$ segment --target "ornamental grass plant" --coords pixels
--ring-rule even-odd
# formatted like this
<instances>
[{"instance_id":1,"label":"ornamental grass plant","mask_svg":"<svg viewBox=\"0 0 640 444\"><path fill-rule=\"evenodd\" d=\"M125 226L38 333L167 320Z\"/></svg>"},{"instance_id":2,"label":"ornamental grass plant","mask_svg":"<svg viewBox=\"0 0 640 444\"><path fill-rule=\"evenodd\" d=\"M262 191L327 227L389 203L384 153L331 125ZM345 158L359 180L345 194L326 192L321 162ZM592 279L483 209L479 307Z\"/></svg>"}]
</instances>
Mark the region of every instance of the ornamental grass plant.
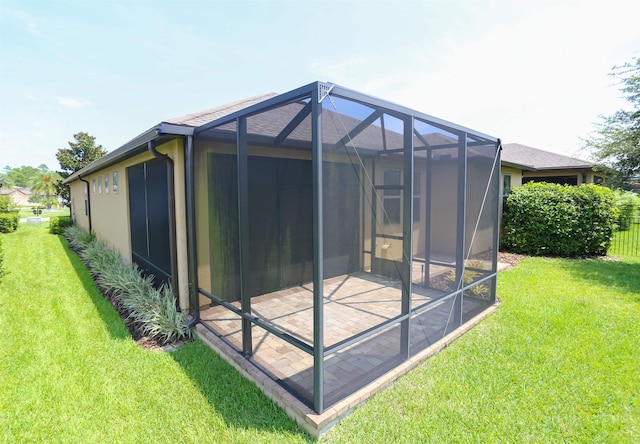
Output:
<instances>
[{"instance_id":1,"label":"ornamental grass plant","mask_svg":"<svg viewBox=\"0 0 640 444\"><path fill-rule=\"evenodd\" d=\"M154 277L145 273L135 264L125 263L118 251L97 240L86 232L76 227L71 227L65 231L65 235L73 247L77 249L80 256L94 276L96 282L118 308L119 306L125 315L143 335L152 337L163 344L192 339L192 332L187 326L187 319L185 315L176 305L176 299L170 286L164 284L159 288L154 287Z\"/></svg>"}]
</instances>

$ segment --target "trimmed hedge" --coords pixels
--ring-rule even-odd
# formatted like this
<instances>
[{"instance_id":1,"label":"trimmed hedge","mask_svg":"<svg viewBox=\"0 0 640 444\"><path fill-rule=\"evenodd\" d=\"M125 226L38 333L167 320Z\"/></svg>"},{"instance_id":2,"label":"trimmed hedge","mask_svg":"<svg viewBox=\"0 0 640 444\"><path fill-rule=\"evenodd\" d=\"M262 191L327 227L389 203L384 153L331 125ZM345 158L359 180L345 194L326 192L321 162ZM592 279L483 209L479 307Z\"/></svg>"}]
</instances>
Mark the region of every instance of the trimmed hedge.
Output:
<instances>
[{"instance_id":1,"label":"trimmed hedge","mask_svg":"<svg viewBox=\"0 0 640 444\"><path fill-rule=\"evenodd\" d=\"M15 231L18 227L19 219L19 215L14 213L0 213L0 233L9 233Z\"/></svg>"},{"instance_id":2,"label":"trimmed hedge","mask_svg":"<svg viewBox=\"0 0 640 444\"><path fill-rule=\"evenodd\" d=\"M615 204L616 199L613 192L606 187L590 184L575 186L531 182L513 190L507 199L503 219L503 228L502 247L509 251L530 255L544 255L568 257L579 257L599 255L606 255L618 217L619 211Z\"/></svg>"},{"instance_id":3,"label":"trimmed hedge","mask_svg":"<svg viewBox=\"0 0 640 444\"><path fill-rule=\"evenodd\" d=\"M69 227L73 225L73 221L71 216L55 216L50 218L50 233L55 234L63 234L64 230Z\"/></svg>"},{"instance_id":4,"label":"trimmed hedge","mask_svg":"<svg viewBox=\"0 0 640 444\"><path fill-rule=\"evenodd\" d=\"M621 190L615 191L616 201L616 205L620 211L619 217L617 223L617 227L618 231L627 231L630 229L632 218L636 215L638 206L640 203L640 198L635 194L631 192L626 192Z\"/></svg>"},{"instance_id":5,"label":"trimmed hedge","mask_svg":"<svg viewBox=\"0 0 640 444\"><path fill-rule=\"evenodd\" d=\"M1 281L4 274L4 255L2 243L2 238L0 238L0 281Z\"/></svg>"}]
</instances>

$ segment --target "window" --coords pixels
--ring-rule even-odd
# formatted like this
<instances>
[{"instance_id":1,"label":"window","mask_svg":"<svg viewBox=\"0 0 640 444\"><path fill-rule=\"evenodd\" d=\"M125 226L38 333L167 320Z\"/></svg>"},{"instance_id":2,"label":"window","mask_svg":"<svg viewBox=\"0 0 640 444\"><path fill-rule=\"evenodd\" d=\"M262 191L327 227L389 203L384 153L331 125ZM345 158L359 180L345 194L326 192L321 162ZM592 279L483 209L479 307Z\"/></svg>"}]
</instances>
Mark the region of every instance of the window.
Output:
<instances>
[{"instance_id":1,"label":"window","mask_svg":"<svg viewBox=\"0 0 640 444\"><path fill-rule=\"evenodd\" d=\"M92 181L92 190L93 194L96 194L96 181L95 177Z\"/></svg>"},{"instance_id":2,"label":"window","mask_svg":"<svg viewBox=\"0 0 640 444\"><path fill-rule=\"evenodd\" d=\"M594 175L594 184L602 185L604 182L604 181L603 177L596 175Z\"/></svg>"},{"instance_id":3,"label":"window","mask_svg":"<svg viewBox=\"0 0 640 444\"><path fill-rule=\"evenodd\" d=\"M102 176L100 176L97 178L98 190L98 194L102 194Z\"/></svg>"},{"instance_id":4,"label":"window","mask_svg":"<svg viewBox=\"0 0 640 444\"><path fill-rule=\"evenodd\" d=\"M511 191L511 176L505 174L503 177L503 195L508 195Z\"/></svg>"},{"instance_id":5,"label":"window","mask_svg":"<svg viewBox=\"0 0 640 444\"><path fill-rule=\"evenodd\" d=\"M105 174L104 179L104 183L105 193L108 194L109 192L109 175L107 174Z\"/></svg>"},{"instance_id":6,"label":"window","mask_svg":"<svg viewBox=\"0 0 640 444\"><path fill-rule=\"evenodd\" d=\"M113 193L118 193L118 171L114 171L113 174L113 179L112 183Z\"/></svg>"},{"instance_id":7,"label":"window","mask_svg":"<svg viewBox=\"0 0 640 444\"><path fill-rule=\"evenodd\" d=\"M401 170L398 169L387 168L383 170L383 209L384 213L383 218L383 224L388 225L399 224L401 220Z\"/></svg>"}]
</instances>

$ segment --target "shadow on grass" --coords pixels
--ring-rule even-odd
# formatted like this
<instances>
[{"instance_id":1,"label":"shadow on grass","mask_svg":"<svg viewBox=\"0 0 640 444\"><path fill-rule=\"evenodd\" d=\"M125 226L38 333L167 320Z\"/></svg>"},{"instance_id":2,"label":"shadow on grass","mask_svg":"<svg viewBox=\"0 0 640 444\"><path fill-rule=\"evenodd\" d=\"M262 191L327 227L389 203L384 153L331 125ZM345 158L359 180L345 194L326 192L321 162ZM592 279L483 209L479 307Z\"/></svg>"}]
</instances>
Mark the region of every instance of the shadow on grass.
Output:
<instances>
[{"instance_id":1,"label":"shadow on grass","mask_svg":"<svg viewBox=\"0 0 640 444\"><path fill-rule=\"evenodd\" d=\"M296 423L288 417L282 409L264 395L256 385L242 376L238 371L218 356L197 338L193 343L186 344L169 354L189 378L194 382L213 409L222 415L228 425L238 429L246 429L267 430L297 438L307 442L316 441L299 429Z\"/></svg>"},{"instance_id":2,"label":"shadow on grass","mask_svg":"<svg viewBox=\"0 0 640 444\"><path fill-rule=\"evenodd\" d=\"M584 281L590 281L596 284L608 287L614 288L619 291L633 295L635 302L640 302L640 262L636 263L617 261L597 260L586 260L562 261L561 266L577 278Z\"/></svg>"},{"instance_id":3,"label":"shadow on grass","mask_svg":"<svg viewBox=\"0 0 640 444\"><path fill-rule=\"evenodd\" d=\"M240 430L250 429L270 431L309 442L315 441L299 429L296 423L287 416L283 410L270 400L253 384L201 342L197 340L181 347L169 354L172 358L195 384L212 408L223 417L228 426ZM62 236L57 236L63 249L111 336L116 339L131 338L128 330L116 311L100 292L93 280L93 277L76 253L70 250L66 239Z\"/></svg>"},{"instance_id":4,"label":"shadow on grass","mask_svg":"<svg viewBox=\"0 0 640 444\"><path fill-rule=\"evenodd\" d=\"M112 337L118 339L131 338L130 334L121 318L109 301L105 299L96 285L90 272L75 252L70 250L67 240L62 235L56 235L63 249L89 297L90 297L107 330Z\"/></svg>"}]
</instances>

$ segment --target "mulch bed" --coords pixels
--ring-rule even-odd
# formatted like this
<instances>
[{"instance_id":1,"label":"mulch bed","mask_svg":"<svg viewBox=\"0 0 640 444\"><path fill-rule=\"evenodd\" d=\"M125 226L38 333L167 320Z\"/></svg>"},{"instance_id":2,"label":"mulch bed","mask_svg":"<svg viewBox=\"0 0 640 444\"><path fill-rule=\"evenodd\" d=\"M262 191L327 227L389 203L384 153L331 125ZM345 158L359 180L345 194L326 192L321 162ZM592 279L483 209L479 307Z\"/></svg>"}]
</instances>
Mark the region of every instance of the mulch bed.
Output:
<instances>
[{"instance_id":1,"label":"mulch bed","mask_svg":"<svg viewBox=\"0 0 640 444\"><path fill-rule=\"evenodd\" d=\"M513 253L505 252L499 252L498 255L498 261L502 263L506 263L510 265L510 266L514 266L518 264L518 262L526 258L527 256L522 255Z\"/></svg>"}]
</instances>

